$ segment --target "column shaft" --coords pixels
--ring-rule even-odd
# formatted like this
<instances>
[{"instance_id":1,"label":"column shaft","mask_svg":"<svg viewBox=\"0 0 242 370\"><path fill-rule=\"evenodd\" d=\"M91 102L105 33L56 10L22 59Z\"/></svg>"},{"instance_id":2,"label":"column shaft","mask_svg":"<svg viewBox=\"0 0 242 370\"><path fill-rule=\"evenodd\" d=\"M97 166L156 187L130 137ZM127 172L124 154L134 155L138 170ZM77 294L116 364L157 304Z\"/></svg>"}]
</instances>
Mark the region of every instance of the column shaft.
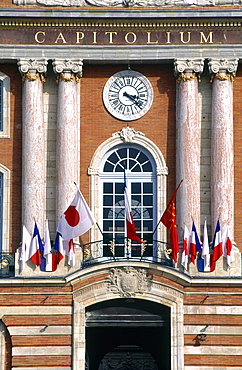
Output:
<instances>
[{"instance_id":1,"label":"column shaft","mask_svg":"<svg viewBox=\"0 0 242 370\"><path fill-rule=\"evenodd\" d=\"M195 61L176 61L176 68L180 74L177 87L177 159L176 170L177 183L184 180L177 194L177 222L180 233L180 239L182 236L182 230L185 224L191 229L192 217L196 223L200 228L200 152L201 132L199 110L198 87L198 80L197 73L202 72L203 63L200 59Z\"/></svg>"},{"instance_id":2,"label":"column shaft","mask_svg":"<svg viewBox=\"0 0 242 370\"><path fill-rule=\"evenodd\" d=\"M36 61L26 61L20 60L18 64L21 73L26 73L23 78L22 109L22 119L23 123L22 128L22 222L31 233L33 230L35 220L42 235L44 230L45 211L46 205L45 178L45 144L44 123L43 100L43 83L38 72L46 72L46 60Z\"/></svg>"},{"instance_id":3,"label":"column shaft","mask_svg":"<svg viewBox=\"0 0 242 370\"><path fill-rule=\"evenodd\" d=\"M211 200L212 226L214 230L217 221L219 218L222 230L225 226L229 226L231 238L234 234L234 223L233 219L234 215L234 161L233 138L233 92L232 81L234 72L237 67L236 61L232 61L232 71L231 68L231 61L219 60L221 61L211 60L209 64L210 70L214 75L212 90L212 114L211 137Z\"/></svg>"}]
</instances>

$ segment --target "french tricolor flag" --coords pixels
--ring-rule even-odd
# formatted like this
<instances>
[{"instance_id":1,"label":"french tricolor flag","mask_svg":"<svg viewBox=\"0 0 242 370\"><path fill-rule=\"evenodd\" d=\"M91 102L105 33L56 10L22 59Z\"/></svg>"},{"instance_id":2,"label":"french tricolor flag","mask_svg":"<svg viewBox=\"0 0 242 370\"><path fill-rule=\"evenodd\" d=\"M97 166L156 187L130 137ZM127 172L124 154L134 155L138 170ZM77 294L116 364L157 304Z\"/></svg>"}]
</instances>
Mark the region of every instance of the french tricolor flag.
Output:
<instances>
[{"instance_id":1,"label":"french tricolor flag","mask_svg":"<svg viewBox=\"0 0 242 370\"><path fill-rule=\"evenodd\" d=\"M202 247L202 251L201 255L198 256L198 262L197 260L198 270L201 272L213 272L215 267L214 264L210 265L210 253L208 237L207 226L206 220L205 219L204 228L203 243Z\"/></svg>"},{"instance_id":2,"label":"french tricolor flag","mask_svg":"<svg viewBox=\"0 0 242 370\"><path fill-rule=\"evenodd\" d=\"M38 267L41 263L41 250L43 249L43 245L36 222L35 221L34 231L30 245L29 252L29 259L31 259Z\"/></svg>"},{"instance_id":3,"label":"french tricolor flag","mask_svg":"<svg viewBox=\"0 0 242 370\"><path fill-rule=\"evenodd\" d=\"M195 263L196 255L197 257L197 252L201 250L201 243L199 238L197 232L194 221L193 221L192 225L192 229L190 245L190 249L189 253L190 259L192 263Z\"/></svg>"},{"instance_id":4,"label":"french tricolor flag","mask_svg":"<svg viewBox=\"0 0 242 370\"><path fill-rule=\"evenodd\" d=\"M42 271L51 272L56 270L57 268L57 258L56 254L52 253L52 248L50 238L48 223L48 220L46 220L46 226L45 235L44 244L42 244L41 253L41 259L40 270Z\"/></svg>"},{"instance_id":5,"label":"french tricolor flag","mask_svg":"<svg viewBox=\"0 0 242 370\"><path fill-rule=\"evenodd\" d=\"M58 232L57 232L53 249L54 249L54 253L56 256L56 260L57 266L62 259L63 259L65 254L63 244L63 239L60 233Z\"/></svg>"},{"instance_id":6,"label":"french tricolor flag","mask_svg":"<svg viewBox=\"0 0 242 370\"><path fill-rule=\"evenodd\" d=\"M139 237L136 232L136 230L132 215L130 204L128 196L127 184L126 179L126 171L124 171L124 189L125 207L126 224L127 232L127 238L140 243L144 243L143 242Z\"/></svg>"},{"instance_id":7,"label":"french tricolor flag","mask_svg":"<svg viewBox=\"0 0 242 370\"><path fill-rule=\"evenodd\" d=\"M210 271L214 271L216 266L216 261L223 255L222 238L220 224L219 220L218 219L217 223L213 240L212 245L213 254L210 255L210 267L212 270Z\"/></svg>"}]
</instances>

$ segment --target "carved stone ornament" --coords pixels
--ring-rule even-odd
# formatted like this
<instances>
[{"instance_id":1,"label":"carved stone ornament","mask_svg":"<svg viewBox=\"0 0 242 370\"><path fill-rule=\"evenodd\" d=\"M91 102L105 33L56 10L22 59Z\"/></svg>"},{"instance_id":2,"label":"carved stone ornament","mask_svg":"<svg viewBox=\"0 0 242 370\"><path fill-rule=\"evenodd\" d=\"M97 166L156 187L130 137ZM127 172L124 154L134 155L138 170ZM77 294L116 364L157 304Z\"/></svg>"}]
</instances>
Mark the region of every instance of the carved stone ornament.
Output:
<instances>
[{"instance_id":1,"label":"carved stone ornament","mask_svg":"<svg viewBox=\"0 0 242 370\"><path fill-rule=\"evenodd\" d=\"M53 67L54 71L56 74L61 73L72 73L77 74L80 78L82 75L82 68L83 64L82 59L75 59L71 60L67 59L55 59L53 62Z\"/></svg>"},{"instance_id":2,"label":"carved stone ornament","mask_svg":"<svg viewBox=\"0 0 242 370\"><path fill-rule=\"evenodd\" d=\"M213 72L214 74L221 73L228 73L235 77L238 65L238 59L209 59L208 65L209 69L209 71L212 75Z\"/></svg>"},{"instance_id":3,"label":"carved stone ornament","mask_svg":"<svg viewBox=\"0 0 242 370\"><path fill-rule=\"evenodd\" d=\"M202 59L191 59L193 60L187 59L176 59L174 62L175 74L176 76L181 73L184 73L188 72L192 73L201 74L203 70L204 64L204 60Z\"/></svg>"},{"instance_id":4,"label":"carved stone ornament","mask_svg":"<svg viewBox=\"0 0 242 370\"><path fill-rule=\"evenodd\" d=\"M134 296L137 294L142 294L148 290L151 284L151 276L147 276L147 271L140 268L136 269L132 267L125 267L121 268L114 268L110 269L110 275L106 279L108 283L108 288L111 292L119 294L123 297L129 297Z\"/></svg>"},{"instance_id":5,"label":"carved stone ornament","mask_svg":"<svg viewBox=\"0 0 242 370\"><path fill-rule=\"evenodd\" d=\"M20 59L18 62L18 67L21 74L25 74L29 72L45 74L47 70L47 66L48 62L47 59L43 59L45 58L41 59Z\"/></svg>"},{"instance_id":6,"label":"carved stone ornament","mask_svg":"<svg viewBox=\"0 0 242 370\"><path fill-rule=\"evenodd\" d=\"M134 142L136 137L139 136L144 136L144 134L140 132L135 131L134 129L128 126L127 126L123 128L118 132L115 133L111 136L119 136L121 140L125 143Z\"/></svg>"},{"instance_id":7,"label":"carved stone ornament","mask_svg":"<svg viewBox=\"0 0 242 370\"><path fill-rule=\"evenodd\" d=\"M198 6L200 7L205 6L229 6L233 5L237 6L242 4L242 0L13 0L13 4L20 5L52 6L73 7L95 6L102 7L102 6L109 7L145 7L173 7L181 6L179 7Z\"/></svg>"}]
</instances>

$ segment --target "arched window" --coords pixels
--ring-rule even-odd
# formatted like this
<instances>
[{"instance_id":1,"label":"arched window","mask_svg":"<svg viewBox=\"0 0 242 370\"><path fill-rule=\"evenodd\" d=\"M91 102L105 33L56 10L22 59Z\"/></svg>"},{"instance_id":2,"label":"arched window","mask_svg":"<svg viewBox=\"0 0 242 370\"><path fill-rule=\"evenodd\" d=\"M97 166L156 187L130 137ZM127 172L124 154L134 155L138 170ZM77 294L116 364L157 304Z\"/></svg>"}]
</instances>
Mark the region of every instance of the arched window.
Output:
<instances>
[{"instance_id":1,"label":"arched window","mask_svg":"<svg viewBox=\"0 0 242 370\"><path fill-rule=\"evenodd\" d=\"M115 253L115 257L135 257L143 255L149 257L153 255L153 233L156 223L156 170L154 161L148 151L134 144L119 145L107 152L103 159L102 173L100 173L101 186L102 190L102 198L100 198L102 213L103 247L103 256L111 256ZM141 240L146 241L145 250L143 250L142 243L133 242L127 246L126 231L125 212L124 189L124 171L125 169L129 201L137 233Z\"/></svg>"},{"instance_id":2,"label":"arched window","mask_svg":"<svg viewBox=\"0 0 242 370\"><path fill-rule=\"evenodd\" d=\"M157 146L141 132L137 132L132 128L126 126L106 140L96 149L88 170L90 177L90 205L98 224L99 228L91 228L91 252L93 257L112 257L114 252L116 257L137 257L143 255L147 257L161 257L164 244L152 243L153 239L166 242L166 227L158 227L153 236L153 232L166 206L166 179L168 172L163 155ZM147 241L144 249L140 243L127 244L126 235L124 192L124 169L125 165L127 169L126 174L129 199L137 232L140 238ZM103 243L98 242L102 239Z\"/></svg>"}]
</instances>

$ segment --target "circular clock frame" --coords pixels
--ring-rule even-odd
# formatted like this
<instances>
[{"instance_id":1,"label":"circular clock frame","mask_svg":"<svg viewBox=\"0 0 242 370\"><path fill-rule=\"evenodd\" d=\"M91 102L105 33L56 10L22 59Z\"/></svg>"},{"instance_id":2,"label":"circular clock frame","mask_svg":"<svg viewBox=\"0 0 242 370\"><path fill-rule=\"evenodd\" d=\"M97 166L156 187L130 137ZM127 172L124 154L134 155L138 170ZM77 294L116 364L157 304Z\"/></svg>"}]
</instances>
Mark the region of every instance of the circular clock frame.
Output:
<instances>
[{"instance_id":1,"label":"circular clock frame","mask_svg":"<svg viewBox=\"0 0 242 370\"><path fill-rule=\"evenodd\" d=\"M103 102L108 112L116 118L125 121L131 121L139 119L147 113L151 106L153 101L153 89L149 80L141 73L131 70L125 70L116 73L108 79L103 90Z\"/></svg>"}]
</instances>

